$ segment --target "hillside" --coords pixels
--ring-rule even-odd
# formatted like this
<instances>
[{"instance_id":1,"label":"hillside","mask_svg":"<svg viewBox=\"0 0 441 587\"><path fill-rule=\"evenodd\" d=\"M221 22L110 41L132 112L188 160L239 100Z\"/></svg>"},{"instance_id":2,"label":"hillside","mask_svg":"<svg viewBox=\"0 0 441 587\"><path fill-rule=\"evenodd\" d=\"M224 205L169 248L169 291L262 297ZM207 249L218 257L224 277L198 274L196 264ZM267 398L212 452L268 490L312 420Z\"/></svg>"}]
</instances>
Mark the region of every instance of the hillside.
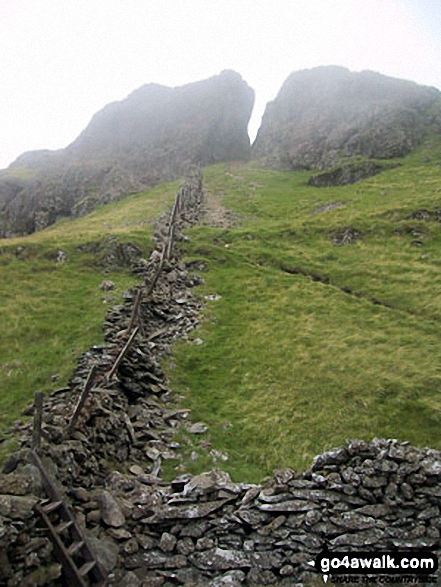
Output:
<instances>
[{"instance_id":1,"label":"hillside","mask_svg":"<svg viewBox=\"0 0 441 587\"><path fill-rule=\"evenodd\" d=\"M201 328L189 336L199 344L181 343L167 367L175 391L184 396L181 407L191 407L193 420L207 423L208 435L183 437L185 467L192 471L204 470L215 462L238 479L257 480L277 466L305 467L318 452L341 444L347 438L391 437L440 448L438 386L440 302L435 294L439 286L441 145L435 139L399 161L401 166L359 183L342 187L318 188L307 185L310 173L259 169L253 163L220 165L205 169L208 213L205 225L190 229L184 259L201 269L205 284L199 291L207 307ZM102 243L109 231L123 241L136 244L145 254L149 244L145 221L167 203L176 183L111 204L79 220L65 221L32 236L2 242L3 312L8 318L3 332L4 382L7 386L2 394L3 427L16 418L37 387L48 391L65 382L75 354L84 346L100 340L98 332L107 296L97 288L108 273L97 264L100 246L81 248L85 243ZM111 273L119 288L106 303L113 303L132 278ZM57 250L67 251L67 262L56 264ZM61 373L59 382L50 382L51 374ZM168 463L168 475L176 475L173 463ZM77 331L68 324L77 322L82 317Z\"/></svg>"},{"instance_id":2,"label":"hillside","mask_svg":"<svg viewBox=\"0 0 441 587\"><path fill-rule=\"evenodd\" d=\"M179 184L174 182L126 198L122 201L104 206L83 218L71 220L65 219L42 231L26 237L2 240L0 244L0 265L2 278L0 282L0 313L2 317L0 399L0 428L2 432L17 420L37 389L49 393L65 386L71 377L79 355L91 345L103 343L102 324L108 307L121 303L125 291L138 280L130 271L130 256L118 254L122 251L138 250L140 258L148 257L155 220L170 204ZM106 281L113 281L114 287L108 292L99 287ZM0 442L0 455L9 453L11 447Z\"/></svg>"},{"instance_id":3,"label":"hillside","mask_svg":"<svg viewBox=\"0 0 441 587\"><path fill-rule=\"evenodd\" d=\"M435 562L441 553L441 452L440 351L441 147L439 91L369 73L353 74L341 68L324 68L292 75L269 110L253 150L255 159L247 162L248 140L234 122L245 110L223 93L215 134L204 134L212 121L210 84L179 90L168 103L168 89L151 85L98 114L83 134L66 151L26 153L3 174L3 193L10 204L22 203L41 231L0 241L0 312L2 319L0 349L0 584L8 587L74 584L215 586L322 584L321 570L309 563L326 548L376 553L401 549L429 549ZM161 181L179 172L189 154L207 164L230 156L234 159L203 167L192 166L184 184ZM145 133L141 121L145 104L166 114ZM167 160L177 167L160 166L165 177L148 177L150 162ZM238 83L248 100L252 93L234 73L220 75L224 83ZM21 186L39 186L30 209ZM185 116L198 121L199 133L180 125ZM145 182L160 185L128 196ZM207 111L197 102L206 88ZM66 204L66 215L79 218L56 217ZM141 118L132 115L137 102Z\"/></svg>"},{"instance_id":4,"label":"hillside","mask_svg":"<svg viewBox=\"0 0 441 587\"><path fill-rule=\"evenodd\" d=\"M211 165L217 162L253 160L265 168L332 171L330 176L311 179L316 185L347 184L381 172L387 162L410 153L425 139L441 131L441 93L437 90L369 71L354 73L342 67L328 66L291 73L274 100L268 104L256 139L251 149L247 129L254 103L254 92L237 72L227 70L209 79L175 88L149 83L132 92L126 99L109 104L95 114L88 126L67 148L52 152L47 150L24 153L6 170L0 171L0 237L20 236L40 230L61 218L84 215L100 205L121 199L127 195L182 176L189 164Z\"/></svg>"},{"instance_id":5,"label":"hillside","mask_svg":"<svg viewBox=\"0 0 441 587\"><path fill-rule=\"evenodd\" d=\"M205 173L206 189L223 199L223 204L238 214L238 225L216 229L201 227L192 229L186 255L206 265L204 294L209 296L205 326L195 335L205 343L196 346L182 345L177 353L172 379L193 412L193 418L207 422L214 448L230 456L221 466L239 477L257 479L279 466L305 467L317 452L341 444L346 438L397 438L426 446L441 447L438 361L441 303L436 293L440 285L438 253L441 244L439 227L441 203L441 146L439 140L426 144L410 156L400 159L401 166L357 184L342 187L316 188L307 185L309 173L258 169L253 165L212 168ZM203 450L199 451L202 463L188 461L193 472L209 465Z\"/></svg>"},{"instance_id":6,"label":"hillside","mask_svg":"<svg viewBox=\"0 0 441 587\"><path fill-rule=\"evenodd\" d=\"M371 71L356 73L338 66L327 66L292 73L285 82L274 100L268 104L252 150L252 157L269 167L300 170L305 169L328 169L348 159L352 160L357 157L391 159L409 154L431 131L441 132L441 94L437 89L418 85L412 82L388 77Z\"/></svg>"},{"instance_id":7,"label":"hillside","mask_svg":"<svg viewBox=\"0 0 441 587\"><path fill-rule=\"evenodd\" d=\"M247 159L249 152L247 128L254 102L254 93L237 73L227 70L209 79L175 88L148 84L136 90L125 99L107 105L93 117L89 125L70 146L54 152L40 151L23 154L6 170L0 172L0 236L7 237L32 233L54 223L58 218L82 215L103 204L118 200L130 193L138 192L154 185L181 177L190 163L207 165L222 161Z\"/></svg>"},{"instance_id":8,"label":"hillside","mask_svg":"<svg viewBox=\"0 0 441 587\"><path fill-rule=\"evenodd\" d=\"M201 212L200 175L180 191L187 206L174 205L177 216L161 213L171 205L178 183L166 184L102 207L81 219L63 220L33 235L1 241L2 368L0 456L7 457L0 480L0 582L10 586L61 585L70 568L51 545L49 536L61 536L76 569L92 578L109 576L109 585L250 585L270 584L291 587L296 580L312 587L322 581L308 563L326 546L376 553L398 548L430 548L436 558L440 551L440 462L439 341L441 313L439 290L441 140L436 136L383 172L353 185L322 187L311 185L311 173L262 169L251 163L224 163L206 168ZM28 417L39 412L29 404L37 388L44 391L40 448L33 452L35 435ZM58 493L42 488L41 479L57 481ZM162 257L172 234L175 240L170 257ZM79 412L80 398L88 388L91 394ZM169 217L179 218L179 229L171 229ZM151 280L154 267L162 268L159 280ZM92 344L81 356L72 377L76 356Z\"/></svg>"}]
</instances>

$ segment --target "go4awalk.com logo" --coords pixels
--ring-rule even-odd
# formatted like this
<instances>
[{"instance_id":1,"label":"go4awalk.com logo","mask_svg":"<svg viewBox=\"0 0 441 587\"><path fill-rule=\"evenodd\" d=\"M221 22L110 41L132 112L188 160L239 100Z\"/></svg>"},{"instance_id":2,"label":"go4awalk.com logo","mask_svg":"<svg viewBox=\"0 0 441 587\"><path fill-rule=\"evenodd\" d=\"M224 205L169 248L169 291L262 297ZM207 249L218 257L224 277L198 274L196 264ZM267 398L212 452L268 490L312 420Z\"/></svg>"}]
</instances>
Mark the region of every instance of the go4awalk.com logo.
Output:
<instances>
[{"instance_id":1,"label":"go4awalk.com logo","mask_svg":"<svg viewBox=\"0 0 441 587\"><path fill-rule=\"evenodd\" d=\"M436 555L430 551L417 550L408 550L404 551L391 551L375 553L371 552L334 552L324 551L318 555L315 560L307 563L322 574L324 582L339 583L366 583L373 582L401 584L436 583L436 578L435 574L438 569L438 560Z\"/></svg>"}]
</instances>

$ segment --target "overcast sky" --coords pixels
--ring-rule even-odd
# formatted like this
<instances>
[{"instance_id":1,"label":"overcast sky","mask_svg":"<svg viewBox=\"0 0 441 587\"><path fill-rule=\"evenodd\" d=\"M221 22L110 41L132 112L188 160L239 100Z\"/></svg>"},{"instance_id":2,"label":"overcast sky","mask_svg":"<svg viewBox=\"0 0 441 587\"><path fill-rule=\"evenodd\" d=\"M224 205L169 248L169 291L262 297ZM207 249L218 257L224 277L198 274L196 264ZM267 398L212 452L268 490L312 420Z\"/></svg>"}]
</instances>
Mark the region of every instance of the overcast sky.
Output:
<instances>
[{"instance_id":1,"label":"overcast sky","mask_svg":"<svg viewBox=\"0 0 441 587\"><path fill-rule=\"evenodd\" d=\"M44 148L54 149L66 146L81 132L95 112L111 101L122 99L139 86L151 82L175 86L207 78L227 68L237 70L256 92L256 106L250 126L250 135L255 136L266 102L274 98L283 82L292 71L328 64L343 65L356 72L367 69L441 88L441 0L64 0L0 0L0 168L5 167L23 151Z\"/></svg>"}]
</instances>

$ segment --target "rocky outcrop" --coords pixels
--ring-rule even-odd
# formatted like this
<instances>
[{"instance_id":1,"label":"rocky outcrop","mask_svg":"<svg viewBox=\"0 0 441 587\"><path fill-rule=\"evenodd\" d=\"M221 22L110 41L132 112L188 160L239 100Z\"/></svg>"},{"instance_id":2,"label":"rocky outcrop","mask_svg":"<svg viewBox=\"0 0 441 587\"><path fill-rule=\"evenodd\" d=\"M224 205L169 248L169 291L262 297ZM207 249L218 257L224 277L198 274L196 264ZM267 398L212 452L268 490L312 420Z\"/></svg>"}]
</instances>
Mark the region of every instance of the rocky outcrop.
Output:
<instances>
[{"instance_id":1,"label":"rocky outcrop","mask_svg":"<svg viewBox=\"0 0 441 587\"><path fill-rule=\"evenodd\" d=\"M368 160L367 162L351 163L339 166L331 170L327 171L311 176L308 181L308 185L316 187L327 187L347 185L355 183L376 175L388 169L394 168L396 165L388 165L376 163Z\"/></svg>"},{"instance_id":2,"label":"rocky outcrop","mask_svg":"<svg viewBox=\"0 0 441 587\"><path fill-rule=\"evenodd\" d=\"M355 73L341 67L329 66L292 73L283 85L276 99L268 104L255 142L252 149L253 156L267 166L296 169L329 169L348 157L361 156L371 158L389 159L406 155L420 142L429 129L441 132L441 93L434 88L424 87L411 82L392 78L369 71Z\"/></svg>"},{"instance_id":3,"label":"rocky outcrop","mask_svg":"<svg viewBox=\"0 0 441 587\"><path fill-rule=\"evenodd\" d=\"M156 184L183 176L190 162L207 165L221 161L246 159L249 155L249 140L247 128L254 101L254 92L237 73L228 70L209 79L175 88L148 84L135 91L125 99L108 105L95 115L88 126L73 143L63 150L25 153L7 170L0 173L0 237L27 234L51 224L61 217L86 213L101 205Z\"/></svg>"},{"instance_id":4,"label":"rocky outcrop","mask_svg":"<svg viewBox=\"0 0 441 587\"><path fill-rule=\"evenodd\" d=\"M249 142L247 127L254 101L254 93L236 72L225 70L219 75L203 81L176 88L170 88L155 84L148 84L135 91L123 101L110 104L95 115L89 125L65 151L74 161L100 157L108 159L115 157L130 161L132 167L151 175L152 179L160 172L176 176L176 168L181 176L190 163L210 164L218 161L242 159L248 156ZM152 161L154 165L145 165L145 160Z\"/></svg>"}]
</instances>

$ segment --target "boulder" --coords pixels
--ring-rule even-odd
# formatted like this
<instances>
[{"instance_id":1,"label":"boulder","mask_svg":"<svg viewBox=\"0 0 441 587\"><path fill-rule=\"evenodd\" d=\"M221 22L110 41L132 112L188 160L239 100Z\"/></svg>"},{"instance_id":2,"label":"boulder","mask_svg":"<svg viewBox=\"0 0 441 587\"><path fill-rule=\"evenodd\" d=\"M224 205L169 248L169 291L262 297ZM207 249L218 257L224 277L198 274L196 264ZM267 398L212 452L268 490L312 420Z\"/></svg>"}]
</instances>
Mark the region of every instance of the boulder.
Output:
<instances>
[{"instance_id":1,"label":"boulder","mask_svg":"<svg viewBox=\"0 0 441 587\"><path fill-rule=\"evenodd\" d=\"M120 507L114 497L107 491L101 490L97 497L100 508L101 516L103 521L109 526L116 528L123 526L125 523L125 517Z\"/></svg>"}]
</instances>

